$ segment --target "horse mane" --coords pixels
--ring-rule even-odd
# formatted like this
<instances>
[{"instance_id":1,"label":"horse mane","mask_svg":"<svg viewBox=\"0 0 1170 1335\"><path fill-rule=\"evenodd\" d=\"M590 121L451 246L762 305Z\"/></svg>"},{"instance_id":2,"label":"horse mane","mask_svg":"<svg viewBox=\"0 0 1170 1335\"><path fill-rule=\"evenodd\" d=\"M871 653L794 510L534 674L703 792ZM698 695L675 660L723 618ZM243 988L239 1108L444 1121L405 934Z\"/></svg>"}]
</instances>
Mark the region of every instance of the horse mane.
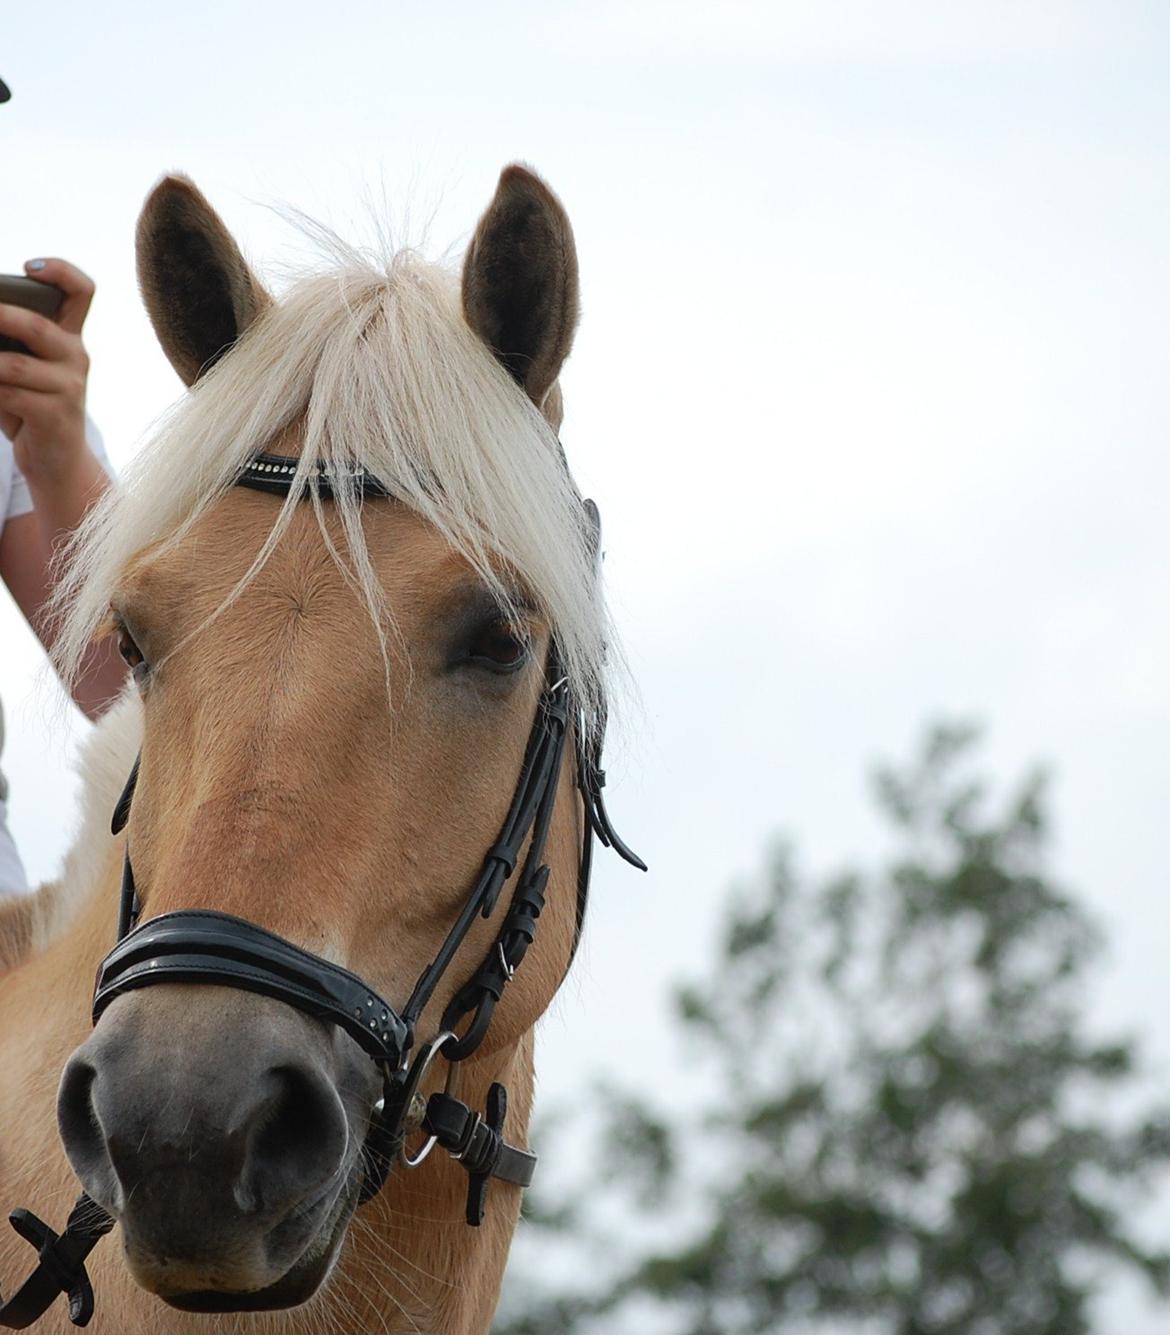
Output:
<instances>
[{"instance_id":1,"label":"horse mane","mask_svg":"<svg viewBox=\"0 0 1170 1335\"><path fill-rule=\"evenodd\" d=\"M144 449L82 526L66 554L53 608L61 623L55 654L65 680L75 677L86 648L104 624L118 575L135 553L176 543L231 484L244 463L287 430L300 434L298 475L265 543L231 597L261 568L307 490L329 544L313 474L317 467L372 472L401 501L438 529L509 609L518 588L541 607L556 635L588 729L600 715L606 645L613 642L595 574L595 539L551 426L463 319L458 275L405 249L377 260L332 238L329 242L334 268L304 277L266 311L160 422ZM343 483L336 491L346 550L329 549L366 604L384 646L393 629L363 540L360 487Z\"/></svg>"},{"instance_id":2,"label":"horse mane","mask_svg":"<svg viewBox=\"0 0 1170 1335\"><path fill-rule=\"evenodd\" d=\"M110 816L141 744L142 716L137 693L128 688L91 732L80 749L77 766L81 779L81 810L78 831L65 858L59 879L41 884L34 895L15 897L0 903L0 974L38 953L68 930L77 912L95 890L105 870L111 845Z\"/></svg>"}]
</instances>

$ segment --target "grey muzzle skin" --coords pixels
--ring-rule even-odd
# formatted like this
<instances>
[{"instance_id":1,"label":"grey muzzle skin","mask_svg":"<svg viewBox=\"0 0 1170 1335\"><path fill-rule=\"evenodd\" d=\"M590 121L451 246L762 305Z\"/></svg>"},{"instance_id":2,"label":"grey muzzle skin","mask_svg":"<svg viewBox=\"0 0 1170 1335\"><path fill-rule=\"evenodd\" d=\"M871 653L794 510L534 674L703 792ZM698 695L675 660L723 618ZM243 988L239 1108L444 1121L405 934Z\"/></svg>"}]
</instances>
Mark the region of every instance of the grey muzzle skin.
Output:
<instances>
[{"instance_id":1,"label":"grey muzzle skin","mask_svg":"<svg viewBox=\"0 0 1170 1335\"><path fill-rule=\"evenodd\" d=\"M361 1148L381 1082L376 1068L342 1032L272 999L221 988L201 988L199 1029L191 1032L191 989L175 985L150 996L143 992L124 995L66 1065L59 1093L58 1120L67 1155L91 1200L119 1221L127 1262L136 1278L166 1299L184 1305L189 1296L216 1289L242 1292L257 1288L257 1276L275 1284L293 1272L312 1271L332 1236L331 1224L353 1212L362 1180Z\"/></svg>"}]
</instances>

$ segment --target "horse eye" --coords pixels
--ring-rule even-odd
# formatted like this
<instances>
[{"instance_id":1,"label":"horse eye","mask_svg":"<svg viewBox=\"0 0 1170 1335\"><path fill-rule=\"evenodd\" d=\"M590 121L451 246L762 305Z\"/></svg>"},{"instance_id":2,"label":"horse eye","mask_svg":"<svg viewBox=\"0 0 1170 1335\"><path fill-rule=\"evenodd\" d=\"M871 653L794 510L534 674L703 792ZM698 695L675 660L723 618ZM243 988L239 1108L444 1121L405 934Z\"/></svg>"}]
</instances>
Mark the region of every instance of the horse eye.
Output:
<instances>
[{"instance_id":1,"label":"horse eye","mask_svg":"<svg viewBox=\"0 0 1170 1335\"><path fill-rule=\"evenodd\" d=\"M495 671L516 671L527 661L529 653L529 641L506 624L497 622L482 628L476 635L469 648L467 660Z\"/></svg>"},{"instance_id":2,"label":"horse eye","mask_svg":"<svg viewBox=\"0 0 1170 1335\"><path fill-rule=\"evenodd\" d=\"M135 680L141 684L148 670L148 665L141 651L125 626L119 626L117 640L118 651L120 655L130 669Z\"/></svg>"}]
</instances>

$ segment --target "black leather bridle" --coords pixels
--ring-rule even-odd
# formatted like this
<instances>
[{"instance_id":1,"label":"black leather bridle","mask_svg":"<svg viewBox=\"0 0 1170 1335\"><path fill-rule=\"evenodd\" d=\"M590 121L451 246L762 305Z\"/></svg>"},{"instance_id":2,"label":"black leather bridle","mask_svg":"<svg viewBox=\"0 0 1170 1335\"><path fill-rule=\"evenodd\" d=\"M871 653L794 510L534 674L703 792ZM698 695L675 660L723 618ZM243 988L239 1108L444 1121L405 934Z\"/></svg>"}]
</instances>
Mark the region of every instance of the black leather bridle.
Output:
<instances>
[{"instance_id":1,"label":"black leather bridle","mask_svg":"<svg viewBox=\"0 0 1170 1335\"><path fill-rule=\"evenodd\" d=\"M573 953L583 924L595 836L633 866L646 866L618 837L604 808L601 758L604 724L586 734L554 641L545 666L545 680L511 806L458 917L400 1011L356 975L242 918L207 910L172 911L137 926L140 906L128 844L124 856L117 943L99 967L93 1002L94 1024L116 996L164 982L208 983L261 993L339 1027L353 1038L380 1068L383 1095L372 1115L363 1152L365 1172L358 1204L375 1196L396 1162L414 1168L438 1144L468 1172L467 1223L478 1226L484 1215L487 1186L494 1177L526 1188L532 1178L537 1156L505 1141L506 1090L493 1083L482 1114L453 1096L448 1088L424 1100L419 1089L432 1062L441 1057L453 1066L474 1054L488 1030L495 1007L534 939L550 875L544 858L566 747L572 734L585 824L579 861ZM72 1323L83 1327L93 1314L93 1294L84 1263L93 1245L113 1227L113 1217L83 1193L60 1236L27 1210L9 1216L15 1230L39 1251L39 1267L0 1309L0 1326L19 1330L35 1322L61 1292L67 1294ZM447 1005L436 1036L419 1046L417 1028L421 1015L477 918L490 918L519 863L520 871L499 931L482 962ZM287 496L298 470L298 460L262 454L248 463L236 481L242 486ZM111 820L114 835L126 827L139 771L137 760ZM332 497L336 479L323 465L314 472L304 494ZM391 493L375 478L362 472L349 480L367 497L386 497ZM406 1138L416 1130L427 1137L421 1152L406 1152ZM584 503L596 531L597 507Z\"/></svg>"}]
</instances>

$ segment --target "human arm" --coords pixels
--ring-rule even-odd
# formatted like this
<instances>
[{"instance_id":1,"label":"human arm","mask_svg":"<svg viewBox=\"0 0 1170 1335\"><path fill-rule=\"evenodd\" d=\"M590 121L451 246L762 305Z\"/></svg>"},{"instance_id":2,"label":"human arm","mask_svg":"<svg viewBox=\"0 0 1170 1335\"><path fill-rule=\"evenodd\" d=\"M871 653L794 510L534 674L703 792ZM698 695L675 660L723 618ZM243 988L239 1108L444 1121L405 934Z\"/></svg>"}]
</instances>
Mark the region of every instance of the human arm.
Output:
<instances>
[{"instance_id":1,"label":"human arm","mask_svg":"<svg viewBox=\"0 0 1170 1335\"><path fill-rule=\"evenodd\" d=\"M0 351L0 427L13 444L15 461L28 487L32 510L8 517L0 537L0 574L28 622L48 651L52 650L55 628L45 614L53 588L52 557L110 483L100 462L86 440L85 395L88 360L80 334L94 291L92 281L74 266L56 259L30 264L29 275L61 287L66 296L55 321L15 306L0 305L0 333L21 340L32 355ZM121 689L125 667L108 645L101 643L89 650L72 694L88 717L96 717Z\"/></svg>"}]
</instances>

